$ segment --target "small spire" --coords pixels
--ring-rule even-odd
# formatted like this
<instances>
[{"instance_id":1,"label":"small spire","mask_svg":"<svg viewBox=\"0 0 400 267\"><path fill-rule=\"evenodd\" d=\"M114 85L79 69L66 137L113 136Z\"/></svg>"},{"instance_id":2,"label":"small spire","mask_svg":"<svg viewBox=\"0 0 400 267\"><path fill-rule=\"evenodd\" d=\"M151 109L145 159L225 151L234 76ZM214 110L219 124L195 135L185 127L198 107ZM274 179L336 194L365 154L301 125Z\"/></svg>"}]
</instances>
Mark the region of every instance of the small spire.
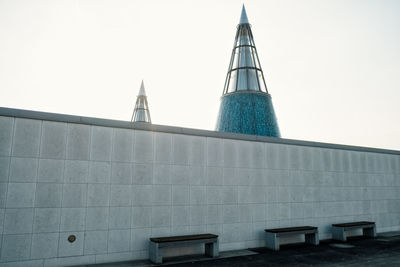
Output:
<instances>
[{"instance_id":1,"label":"small spire","mask_svg":"<svg viewBox=\"0 0 400 267\"><path fill-rule=\"evenodd\" d=\"M244 5L243 3L242 8L241 15L239 24L249 24L248 18L247 17L246 10Z\"/></svg>"},{"instance_id":2,"label":"small spire","mask_svg":"<svg viewBox=\"0 0 400 267\"><path fill-rule=\"evenodd\" d=\"M144 84L143 79L141 85L137 98L134 110L131 118L131 122L142 122L151 123L150 113L149 110L146 93L145 92Z\"/></svg>"},{"instance_id":3,"label":"small spire","mask_svg":"<svg viewBox=\"0 0 400 267\"><path fill-rule=\"evenodd\" d=\"M140 90L138 96L146 96L144 84L143 80L142 79Z\"/></svg>"}]
</instances>

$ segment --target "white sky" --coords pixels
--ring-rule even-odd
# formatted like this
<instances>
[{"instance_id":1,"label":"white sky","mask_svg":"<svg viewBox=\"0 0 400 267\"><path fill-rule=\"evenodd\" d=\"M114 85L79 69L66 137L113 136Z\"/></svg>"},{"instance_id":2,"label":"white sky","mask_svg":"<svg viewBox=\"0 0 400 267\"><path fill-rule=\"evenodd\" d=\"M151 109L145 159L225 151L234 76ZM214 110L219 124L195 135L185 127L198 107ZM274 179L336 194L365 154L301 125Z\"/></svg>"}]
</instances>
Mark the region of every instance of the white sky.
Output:
<instances>
[{"instance_id":1,"label":"white sky","mask_svg":"<svg viewBox=\"0 0 400 267\"><path fill-rule=\"evenodd\" d=\"M169 1L108 1L0 0L0 106L33 110L121 120L130 120L140 83L144 79L153 123L157 124L214 130L219 105L241 9L242 1L227 0ZM282 136L286 138L394 149L400 150L400 92L400 1L394 0L246 0L245 4L269 91L272 97Z\"/></svg>"}]
</instances>

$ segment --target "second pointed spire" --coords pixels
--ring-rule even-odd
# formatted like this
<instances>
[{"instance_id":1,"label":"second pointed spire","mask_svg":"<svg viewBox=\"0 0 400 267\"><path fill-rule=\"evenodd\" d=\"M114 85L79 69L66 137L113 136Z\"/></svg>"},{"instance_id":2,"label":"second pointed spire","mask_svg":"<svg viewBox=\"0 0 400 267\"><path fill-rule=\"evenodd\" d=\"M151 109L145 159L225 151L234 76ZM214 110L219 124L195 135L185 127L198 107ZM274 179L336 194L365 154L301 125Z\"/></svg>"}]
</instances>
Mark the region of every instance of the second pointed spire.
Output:
<instances>
[{"instance_id":1,"label":"second pointed spire","mask_svg":"<svg viewBox=\"0 0 400 267\"><path fill-rule=\"evenodd\" d=\"M142 122L151 123L151 119L148 104L143 79L141 85L137 98L134 110L132 115L131 122Z\"/></svg>"}]
</instances>

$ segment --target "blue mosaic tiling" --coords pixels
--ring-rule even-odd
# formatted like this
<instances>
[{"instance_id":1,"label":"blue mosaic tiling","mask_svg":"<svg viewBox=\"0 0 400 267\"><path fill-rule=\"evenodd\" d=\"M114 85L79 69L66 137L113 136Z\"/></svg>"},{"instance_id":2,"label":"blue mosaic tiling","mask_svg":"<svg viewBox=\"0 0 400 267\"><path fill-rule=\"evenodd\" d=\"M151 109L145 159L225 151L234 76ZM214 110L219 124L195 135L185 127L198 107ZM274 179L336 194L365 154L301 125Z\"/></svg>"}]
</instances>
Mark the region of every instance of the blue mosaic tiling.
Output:
<instances>
[{"instance_id":1,"label":"blue mosaic tiling","mask_svg":"<svg viewBox=\"0 0 400 267\"><path fill-rule=\"evenodd\" d=\"M276 137L280 137L280 133L270 95L266 93L260 93L252 91L254 92L238 92L227 94L222 97L216 127L216 131L239 133L243 134L267 136Z\"/></svg>"}]
</instances>

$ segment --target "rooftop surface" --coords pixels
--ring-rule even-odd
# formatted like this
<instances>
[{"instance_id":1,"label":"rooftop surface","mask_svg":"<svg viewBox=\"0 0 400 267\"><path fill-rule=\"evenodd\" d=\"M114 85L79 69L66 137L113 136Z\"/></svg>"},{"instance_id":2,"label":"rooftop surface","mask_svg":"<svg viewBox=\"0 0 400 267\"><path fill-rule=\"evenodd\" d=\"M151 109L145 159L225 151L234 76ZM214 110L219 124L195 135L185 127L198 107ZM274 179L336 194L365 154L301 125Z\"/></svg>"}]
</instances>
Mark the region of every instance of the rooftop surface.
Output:
<instances>
[{"instance_id":1,"label":"rooftop surface","mask_svg":"<svg viewBox=\"0 0 400 267\"><path fill-rule=\"evenodd\" d=\"M189 256L165 259L164 265L171 266L191 266L195 267L202 266L300 266L400 266L400 232L390 232L386 233L381 233L374 239L370 239L362 237L350 237L347 242L342 242L330 240L322 240L319 246L308 245L301 243L295 244L281 245L281 250L276 252L265 248L257 248L245 250L225 252L220 253L220 257L216 259L211 259L204 256ZM93 267L115 267L138 266L157 266L152 264L148 261L134 261L130 262L90 265Z\"/></svg>"}]
</instances>

